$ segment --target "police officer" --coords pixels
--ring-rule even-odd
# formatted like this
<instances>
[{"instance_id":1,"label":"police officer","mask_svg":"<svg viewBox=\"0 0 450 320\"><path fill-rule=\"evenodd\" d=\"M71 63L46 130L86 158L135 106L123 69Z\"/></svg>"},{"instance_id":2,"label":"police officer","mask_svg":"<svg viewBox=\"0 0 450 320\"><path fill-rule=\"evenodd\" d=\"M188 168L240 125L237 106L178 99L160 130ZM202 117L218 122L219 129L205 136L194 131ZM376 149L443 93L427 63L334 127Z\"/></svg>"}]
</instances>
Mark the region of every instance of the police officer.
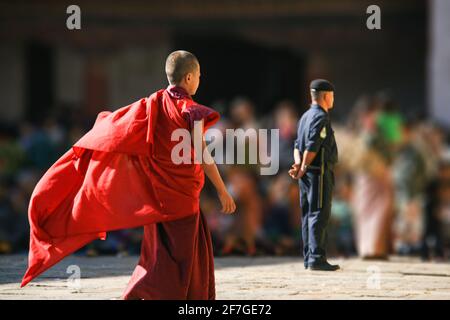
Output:
<instances>
[{"instance_id":1,"label":"police officer","mask_svg":"<svg viewBox=\"0 0 450 320\"><path fill-rule=\"evenodd\" d=\"M303 114L298 124L298 134L294 149L294 163L289 171L291 177L299 180L300 194L300 202L302 210L302 231L304 262L305 269L315 270L332 271L338 270L340 266L328 264L326 256L326 230L331 212L332 192L334 182L333 167L338 159L337 147L330 121L329 112L333 107L334 97L334 87L329 81L322 79L316 79L310 83L311 98L312 102L310 109Z\"/></svg>"}]
</instances>

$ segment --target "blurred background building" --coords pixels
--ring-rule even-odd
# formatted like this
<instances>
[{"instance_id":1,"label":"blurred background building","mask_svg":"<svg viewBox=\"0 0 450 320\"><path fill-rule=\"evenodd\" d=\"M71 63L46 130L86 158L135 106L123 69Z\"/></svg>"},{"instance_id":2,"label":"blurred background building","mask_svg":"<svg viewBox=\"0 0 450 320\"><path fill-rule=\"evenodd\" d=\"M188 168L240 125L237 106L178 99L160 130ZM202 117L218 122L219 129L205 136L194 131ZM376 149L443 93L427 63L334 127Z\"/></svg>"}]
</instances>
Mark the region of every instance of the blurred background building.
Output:
<instances>
[{"instance_id":1,"label":"blurred background building","mask_svg":"<svg viewBox=\"0 0 450 320\"><path fill-rule=\"evenodd\" d=\"M196 100L217 109L223 116L217 128L280 128L280 173L275 176L260 176L253 166L220 166L226 182L237 200L238 211L235 216L220 216L216 196L208 183L202 195L202 210L206 212L214 239L216 254L300 254L300 214L297 184L288 177L297 120L309 105L308 85L310 80L321 77L331 80L336 86L335 108L332 113L340 154L329 239L331 254L383 259L392 253L418 255L424 258L448 259L450 243L450 165L448 149L450 118L450 2L445 0L345 1L320 0L138 1L76 1L81 10L81 30L69 30L66 25L68 1L0 1L0 253L25 252L28 244L27 206L34 186L46 169L91 127L98 112L122 107L167 85L163 67L166 55L177 48L192 51L201 61L202 81ZM94 242L83 251L88 254L107 253L138 253L141 233L138 229L112 232L107 240ZM370 30L366 27L367 7L375 3L381 8L381 30Z\"/></svg>"}]
</instances>

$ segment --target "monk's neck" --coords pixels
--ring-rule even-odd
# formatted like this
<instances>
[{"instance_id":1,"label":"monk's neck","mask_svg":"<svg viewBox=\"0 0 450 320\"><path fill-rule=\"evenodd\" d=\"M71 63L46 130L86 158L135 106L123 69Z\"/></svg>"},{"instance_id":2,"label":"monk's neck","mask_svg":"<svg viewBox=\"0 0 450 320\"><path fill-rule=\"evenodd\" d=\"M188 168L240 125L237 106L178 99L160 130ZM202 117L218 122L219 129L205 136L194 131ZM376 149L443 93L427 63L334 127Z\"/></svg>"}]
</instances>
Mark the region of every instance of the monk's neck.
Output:
<instances>
[{"instance_id":1,"label":"monk's neck","mask_svg":"<svg viewBox=\"0 0 450 320\"><path fill-rule=\"evenodd\" d=\"M188 92L184 87L180 86L173 85L169 85L167 88L168 93L174 98L181 99L185 98L192 99Z\"/></svg>"}]
</instances>

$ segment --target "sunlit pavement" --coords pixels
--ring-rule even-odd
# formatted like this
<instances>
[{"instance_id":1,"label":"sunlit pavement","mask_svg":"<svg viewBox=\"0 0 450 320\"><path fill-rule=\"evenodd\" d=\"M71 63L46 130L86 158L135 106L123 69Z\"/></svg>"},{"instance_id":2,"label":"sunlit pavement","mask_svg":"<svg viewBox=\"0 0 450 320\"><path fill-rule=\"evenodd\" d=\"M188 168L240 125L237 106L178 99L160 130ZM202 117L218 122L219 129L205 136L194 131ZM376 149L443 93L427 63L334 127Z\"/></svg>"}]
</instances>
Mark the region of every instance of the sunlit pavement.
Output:
<instances>
[{"instance_id":1,"label":"sunlit pavement","mask_svg":"<svg viewBox=\"0 0 450 320\"><path fill-rule=\"evenodd\" d=\"M419 259L391 257L389 261L363 261L357 258L347 259L331 259L331 263L340 263L342 270L334 272L304 271L302 259L293 257L226 257L216 259L216 290L218 299L450 299L450 263L422 263ZM138 260L137 256L119 258L110 256L93 258L70 256L23 288L18 287L27 264L27 257L22 255L11 256L0 256L0 299L119 299Z\"/></svg>"}]
</instances>

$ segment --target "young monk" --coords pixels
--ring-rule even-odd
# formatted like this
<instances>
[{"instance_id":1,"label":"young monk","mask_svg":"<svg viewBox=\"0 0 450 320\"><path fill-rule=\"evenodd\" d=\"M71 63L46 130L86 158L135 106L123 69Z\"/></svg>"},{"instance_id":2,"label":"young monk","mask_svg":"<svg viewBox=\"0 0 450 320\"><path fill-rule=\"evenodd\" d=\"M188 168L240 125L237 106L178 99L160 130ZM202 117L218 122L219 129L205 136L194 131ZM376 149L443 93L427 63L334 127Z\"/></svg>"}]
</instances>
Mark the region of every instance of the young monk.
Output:
<instances>
[{"instance_id":1,"label":"young monk","mask_svg":"<svg viewBox=\"0 0 450 320\"><path fill-rule=\"evenodd\" d=\"M139 262L123 295L123 299L215 299L213 256L210 234L199 205L199 196L204 183L204 172L216 187L222 206L222 212L231 213L235 211L235 203L227 191L215 164L207 150L203 134L212 125L218 121L219 115L216 111L193 102L192 96L196 93L200 80L200 65L195 56L187 51L175 51L169 55L166 61L166 73L170 86L115 112L101 112L93 128L50 168L38 183L30 200L29 215L31 229L30 240L29 267L22 281L23 286L68 255L97 238L105 239L107 231L144 226L144 234ZM179 142L171 134L178 129L189 130L193 139L201 139L201 152L195 152L195 148L190 148L190 161L179 164L173 160L173 149Z\"/></svg>"}]
</instances>

